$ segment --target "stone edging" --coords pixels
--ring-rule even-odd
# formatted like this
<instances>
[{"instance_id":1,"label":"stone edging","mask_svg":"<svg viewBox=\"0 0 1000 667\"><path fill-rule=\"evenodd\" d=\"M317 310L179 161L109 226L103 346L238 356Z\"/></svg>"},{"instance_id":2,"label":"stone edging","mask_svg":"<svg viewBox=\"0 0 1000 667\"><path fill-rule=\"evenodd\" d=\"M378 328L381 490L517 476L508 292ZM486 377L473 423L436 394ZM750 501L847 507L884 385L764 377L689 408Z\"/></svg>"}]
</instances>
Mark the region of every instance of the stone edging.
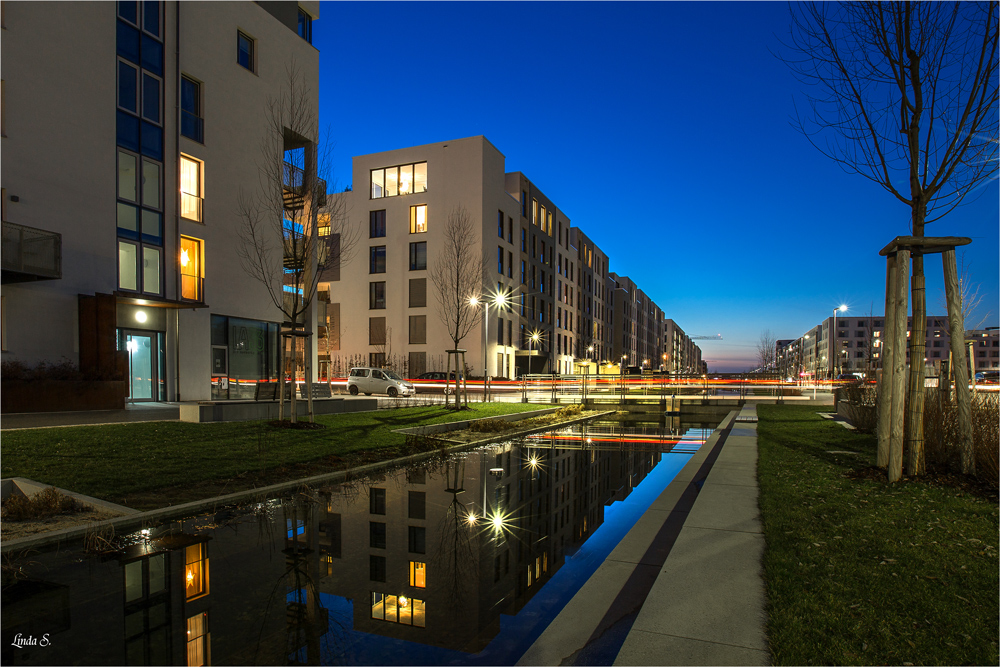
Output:
<instances>
[{"instance_id":1,"label":"stone edging","mask_svg":"<svg viewBox=\"0 0 1000 667\"><path fill-rule=\"evenodd\" d=\"M594 418L611 414L616 411L606 411L553 424L549 424L526 430L496 434L474 442L464 443L394 459L368 464L347 470L332 472L268 486L180 504L143 512L129 510L136 513L125 516L11 540L4 540L0 546L0 553L8 553L15 550L38 549L85 537L89 533L98 533L110 528L116 535L169 520L182 518L217 510L222 507L248 501L259 501L266 497L281 493L321 484L337 483L382 470L420 462L442 454L485 445L546 430L563 427Z\"/></svg>"}]
</instances>

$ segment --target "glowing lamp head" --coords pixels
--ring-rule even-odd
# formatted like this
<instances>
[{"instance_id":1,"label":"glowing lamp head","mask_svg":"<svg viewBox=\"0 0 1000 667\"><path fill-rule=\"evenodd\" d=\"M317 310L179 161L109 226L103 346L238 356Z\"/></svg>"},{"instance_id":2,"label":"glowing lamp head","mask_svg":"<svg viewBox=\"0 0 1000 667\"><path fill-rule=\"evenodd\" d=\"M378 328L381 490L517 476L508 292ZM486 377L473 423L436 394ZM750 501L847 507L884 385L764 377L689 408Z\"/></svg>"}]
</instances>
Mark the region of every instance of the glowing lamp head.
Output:
<instances>
[{"instance_id":1,"label":"glowing lamp head","mask_svg":"<svg viewBox=\"0 0 1000 667\"><path fill-rule=\"evenodd\" d=\"M842 304L837 310L838 310L841 312L845 312L848 310L848 306L846 304Z\"/></svg>"},{"instance_id":2,"label":"glowing lamp head","mask_svg":"<svg viewBox=\"0 0 1000 667\"><path fill-rule=\"evenodd\" d=\"M468 301L469 305L473 306L474 307L478 305L479 301L478 297L472 296Z\"/></svg>"},{"instance_id":3,"label":"glowing lamp head","mask_svg":"<svg viewBox=\"0 0 1000 667\"><path fill-rule=\"evenodd\" d=\"M136 321L140 323L145 323L147 320L147 315L144 311L136 311L135 316Z\"/></svg>"},{"instance_id":4,"label":"glowing lamp head","mask_svg":"<svg viewBox=\"0 0 1000 667\"><path fill-rule=\"evenodd\" d=\"M535 332L531 334L531 340L535 342L538 342L540 335L538 332Z\"/></svg>"}]
</instances>

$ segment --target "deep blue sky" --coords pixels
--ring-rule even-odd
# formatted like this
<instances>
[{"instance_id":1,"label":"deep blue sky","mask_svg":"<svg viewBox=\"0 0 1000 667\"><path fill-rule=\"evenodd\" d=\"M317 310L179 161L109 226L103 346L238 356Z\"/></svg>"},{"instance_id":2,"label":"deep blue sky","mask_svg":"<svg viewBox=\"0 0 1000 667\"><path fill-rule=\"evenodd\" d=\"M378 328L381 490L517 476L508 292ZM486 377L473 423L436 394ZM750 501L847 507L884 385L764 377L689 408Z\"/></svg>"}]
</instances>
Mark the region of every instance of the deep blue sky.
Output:
<instances>
[{"instance_id":1,"label":"deep blue sky","mask_svg":"<svg viewBox=\"0 0 1000 667\"><path fill-rule=\"evenodd\" d=\"M765 328L779 338L796 338L846 302L855 316L884 310L885 260L877 252L895 236L909 234L909 209L872 182L845 172L811 146L789 123L802 86L773 54L789 27L788 8L784 2L554 3L323 3L313 42L320 49L321 125L329 127L335 144L335 172L341 188L351 182L351 156L483 134L506 156L507 171L522 171L611 257L611 270L631 278L690 335L723 334L723 342L699 341L711 371L743 370L753 364L755 342ZM998 188L995 179L978 199L928 227L926 234L970 236L975 241L964 250L972 282L981 284L988 325L997 325L1000 297L998 285ZM940 261L934 256L926 262L928 312L944 312Z\"/></svg>"}]
</instances>

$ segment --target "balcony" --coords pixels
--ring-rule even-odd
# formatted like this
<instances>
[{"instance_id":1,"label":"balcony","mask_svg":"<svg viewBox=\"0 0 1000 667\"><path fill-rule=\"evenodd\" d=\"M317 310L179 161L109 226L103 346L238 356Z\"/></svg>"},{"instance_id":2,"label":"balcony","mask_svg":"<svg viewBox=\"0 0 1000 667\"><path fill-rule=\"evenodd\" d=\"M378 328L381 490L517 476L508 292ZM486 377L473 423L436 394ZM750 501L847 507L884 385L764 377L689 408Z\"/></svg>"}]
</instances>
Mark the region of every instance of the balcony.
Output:
<instances>
[{"instance_id":1,"label":"balcony","mask_svg":"<svg viewBox=\"0 0 1000 667\"><path fill-rule=\"evenodd\" d=\"M284 162L283 191L284 206L286 210L301 210L304 206L304 191L305 173L303 169L288 162ZM320 193L318 204L321 207L326 205L326 192L327 182L319 178L317 188Z\"/></svg>"},{"instance_id":2,"label":"balcony","mask_svg":"<svg viewBox=\"0 0 1000 667\"><path fill-rule=\"evenodd\" d=\"M61 270L61 234L42 230L14 223L2 221L2 284L43 280L60 279L62 275Z\"/></svg>"}]
</instances>

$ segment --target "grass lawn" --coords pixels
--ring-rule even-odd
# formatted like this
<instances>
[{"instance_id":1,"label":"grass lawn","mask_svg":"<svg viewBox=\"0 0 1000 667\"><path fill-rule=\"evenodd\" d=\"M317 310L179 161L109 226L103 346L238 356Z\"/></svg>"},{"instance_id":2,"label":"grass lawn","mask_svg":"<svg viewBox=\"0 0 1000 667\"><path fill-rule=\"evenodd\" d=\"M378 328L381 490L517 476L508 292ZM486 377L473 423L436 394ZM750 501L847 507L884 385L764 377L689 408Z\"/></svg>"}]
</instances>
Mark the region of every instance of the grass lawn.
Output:
<instances>
[{"instance_id":1,"label":"grass lawn","mask_svg":"<svg viewBox=\"0 0 1000 667\"><path fill-rule=\"evenodd\" d=\"M419 407L319 416L315 420L327 428L307 430L273 428L261 422L206 423L158 422L20 430L2 433L2 477L23 477L139 509L148 509L336 470L413 453L405 444L405 436L391 431L422 425L456 421L539 409L538 404L498 403L470 403L470 409L457 413L440 406Z\"/></svg>"},{"instance_id":2,"label":"grass lawn","mask_svg":"<svg viewBox=\"0 0 1000 667\"><path fill-rule=\"evenodd\" d=\"M764 566L768 597L768 633L774 664L998 664L998 505L995 497L990 500L957 488L906 479L894 485L873 477L847 474L874 464L876 436L857 434L818 416L815 407L760 405L758 430L760 499L766 542Z\"/></svg>"}]
</instances>

